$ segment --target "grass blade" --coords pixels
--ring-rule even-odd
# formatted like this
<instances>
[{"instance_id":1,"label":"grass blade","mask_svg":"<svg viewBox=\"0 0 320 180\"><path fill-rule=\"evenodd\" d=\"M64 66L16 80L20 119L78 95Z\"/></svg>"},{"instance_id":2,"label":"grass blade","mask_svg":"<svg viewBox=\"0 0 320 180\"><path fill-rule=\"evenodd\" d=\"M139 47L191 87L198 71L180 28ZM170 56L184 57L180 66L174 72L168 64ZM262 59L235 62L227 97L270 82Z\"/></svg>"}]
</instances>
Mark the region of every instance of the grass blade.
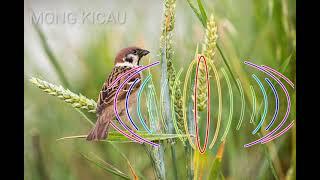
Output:
<instances>
[{"instance_id":1,"label":"grass blade","mask_svg":"<svg viewBox=\"0 0 320 180\"><path fill-rule=\"evenodd\" d=\"M158 141L172 139L178 139L181 137L185 137L188 135L172 134L150 134L146 131L141 132L140 130L140 132L136 132L138 135L142 137L151 141ZM110 141L115 142L119 141L124 142L134 142L129 140L128 141L127 137L116 131L111 131L113 132L109 132L107 140L101 140L104 141ZM68 136L57 139L57 141L69 139L86 138L87 135L76 135L74 136ZM129 132L124 131L127 133Z\"/></svg>"},{"instance_id":2,"label":"grass blade","mask_svg":"<svg viewBox=\"0 0 320 180\"><path fill-rule=\"evenodd\" d=\"M197 0L198 6L201 13L203 24L205 24L206 26L207 22L207 17L206 12L203 6L202 1L203 0Z\"/></svg>"},{"instance_id":3,"label":"grass blade","mask_svg":"<svg viewBox=\"0 0 320 180\"><path fill-rule=\"evenodd\" d=\"M111 142L110 143L116 151L120 153L120 154L127 163L129 167L131 173L134 180L138 180L139 179L137 174L134 169L129 160L120 150L118 147Z\"/></svg>"},{"instance_id":4,"label":"grass blade","mask_svg":"<svg viewBox=\"0 0 320 180\"><path fill-rule=\"evenodd\" d=\"M208 180L213 179L222 179L221 176L223 177L221 170L222 159L225 145L225 143L222 143L219 147L216 157L213 163L212 164L209 176L208 175Z\"/></svg>"},{"instance_id":5,"label":"grass blade","mask_svg":"<svg viewBox=\"0 0 320 180\"><path fill-rule=\"evenodd\" d=\"M216 44L218 45L216 45L219 52L222 58L224 63L226 66L228 70L231 75L232 79L234 82L234 83L236 86L239 92L241 92L235 77L232 70L231 69L230 65L229 65L227 60L220 47L218 43Z\"/></svg>"},{"instance_id":6,"label":"grass blade","mask_svg":"<svg viewBox=\"0 0 320 180\"><path fill-rule=\"evenodd\" d=\"M204 27L206 26L206 24L202 19L202 17L200 13L192 2L191 0L187 0L188 3L190 7L193 11Z\"/></svg>"},{"instance_id":7,"label":"grass blade","mask_svg":"<svg viewBox=\"0 0 320 180\"><path fill-rule=\"evenodd\" d=\"M124 179L126 179L130 180L130 177L116 168L109 164L104 161L102 161L99 157L100 161L96 160L95 159L81 153L82 158L83 157L90 162L94 164L98 167L102 168L104 170L115 175ZM98 162L101 161L103 162Z\"/></svg>"}]
</instances>

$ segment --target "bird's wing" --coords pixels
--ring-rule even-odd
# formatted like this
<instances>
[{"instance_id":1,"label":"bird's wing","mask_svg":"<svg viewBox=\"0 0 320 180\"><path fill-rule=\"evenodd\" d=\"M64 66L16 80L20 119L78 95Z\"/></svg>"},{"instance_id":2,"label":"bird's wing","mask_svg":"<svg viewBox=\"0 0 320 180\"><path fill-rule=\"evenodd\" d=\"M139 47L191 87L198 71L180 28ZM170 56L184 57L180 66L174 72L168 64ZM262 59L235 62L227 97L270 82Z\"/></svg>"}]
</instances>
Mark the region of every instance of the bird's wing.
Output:
<instances>
[{"instance_id":1,"label":"bird's wing","mask_svg":"<svg viewBox=\"0 0 320 180\"><path fill-rule=\"evenodd\" d=\"M131 73L130 74L123 77L114 84L113 87L109 87L117 78L131 69L131 67L125 67L127 66L119 67L117 66L113 68L113 69L105 83L104 83L102 88L99 94L97 105L97 109L96 111L98 115L100 115L106 107L113 104L114 98L116 92L119 87ZM128 83L124 85L123 89L119 92L118 99L119 100L124 99L129 88L131 84L136 78L140 78L140 74L137 74L137 75L130 79ZM135 89L136 89L140 86L136 86Z\"/></svg>"}]
</instances>

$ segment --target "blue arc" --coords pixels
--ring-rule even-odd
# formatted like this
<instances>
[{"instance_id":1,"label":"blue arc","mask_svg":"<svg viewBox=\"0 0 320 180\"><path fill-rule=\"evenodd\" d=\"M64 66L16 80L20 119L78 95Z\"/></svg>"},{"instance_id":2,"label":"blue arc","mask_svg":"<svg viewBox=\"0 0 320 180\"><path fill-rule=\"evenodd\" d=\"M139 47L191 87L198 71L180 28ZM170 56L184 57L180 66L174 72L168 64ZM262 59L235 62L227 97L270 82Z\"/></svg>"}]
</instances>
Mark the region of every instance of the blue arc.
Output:
<instances>
[{"instance_id":1,"label":"blue arc","mask_svg":"<svg viewBox=\"0 0 320 180\"><path fill-rule=\"evenodd\" d=\"M268 102L267 95L265 89L263 85L259 79L255 74L252 74L252 77L255 79L259 86L263 94L264 98L264 111L262 115L261 119L257 127L253 130L252 134L256 134L259 129L260 129L265 119L268 109Z\"/></svg>"},{"instance_id":2,"label":"blue arc","mask_svg":"<svg viewBox=\"0 0 320 180\"><path fill-rule=\"evenodd\" d=\"M126 136L130 139L134 139L135 141L134 137L138 139L138 141L140 144L145 143L147 143L155 147L161 146L158 144L144 138L143 138L126 126L119 115L117 104L117 101L119 94L120 91L129 80L142 71L146 70L146 69L157 65L161 63L158 61L155 62L146 66L141 66L143 67L139 68L132 74L123 81L118 88L115 94L114 103L114 112L117 119L121 126L127 130L132 136L126 134Z\"/></svg>"},{"instance_id":3,"label":"blue arc","mask_svg":"<svg viewBox=\"0 0 320 180\"><path fill-rule=\"evenodd\" d=\"M135 79L135 80L129 88L129 89L126 95L126 99L125 103L126 107L126 112L127 116L129 119L131 123L135 128L137 130L139 130L137 126L132 119L130 115L129 110L128 103L129 105L128 101L129 103L129 97L133 88L136 84L136 83L140 81L140 79Z\"/></svg>"},{"instance_id":4,"label":"blue arc","mask_svg":"<svg viewBox=\"0 0 320 180\"><path fill-rule=\"evenodd\" d=\"M141 94L144 88L147 83L151 78L151 75L148 75L146 79L143 82L138 92L137 99L137 109L138 117L145 130L148 131L149 134L153 133L152 132L148 127L145 122L141 114L141 106L139 105L141 105L140 101L141 103L140 97L141 99Z\"/></svg>"},{"instance_id":5,"label":"blue arc","mask_svg":"<svg viewBox=\"0 0 320 180\"><path fill-rule=\"evenodd\" d=\"M290 112L291 102L290 97L288 91L283 83L273 74L264 69L263 67L247 61L244 61L244 65L245 64L258 70L264 73L269 76L279 84L284 92L286 96L287 104L287 109L285 115L282 120L275 129L274 129L270 132L269 132L264 136L250 143L244 145L244 147L249 147L261 142L265 142L268 138L278 138L274 136L271 136L276 132L285 124ZM290 126L289 124L288 128Z\"/></svg>"},{"instance_id":6,"label":"blue arc","mask_svg":"<svg viewBox=\"0 0 320 180\"><path fill-rule=\"evenodd\" d=\"M272 89L274 95L276 100L276 107L275 112L271 121L267 127L264 129L267 130L272 126L274 122L277 117L279 109L279 99L278 94L274 86L268 78L265 78L266 81Z\"/></svg>"}]
</instances>

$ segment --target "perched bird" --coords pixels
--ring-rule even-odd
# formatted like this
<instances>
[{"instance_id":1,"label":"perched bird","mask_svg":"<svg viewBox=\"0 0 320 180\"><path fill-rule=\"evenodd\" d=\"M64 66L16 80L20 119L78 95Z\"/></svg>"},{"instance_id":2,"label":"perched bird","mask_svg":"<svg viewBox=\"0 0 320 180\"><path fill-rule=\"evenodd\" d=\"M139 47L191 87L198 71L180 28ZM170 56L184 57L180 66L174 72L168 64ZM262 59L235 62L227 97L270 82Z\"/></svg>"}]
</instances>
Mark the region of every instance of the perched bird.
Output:
<instances>
[{"instance_id":1,"label":"perched bird","mask_svg":"<svg viewBox=\"0 0 320 180\"><path fill-rule=\"evenodd\" d=\"M87 140L92 141L102 140L107 138L109 126L111 121L115 118L114 107L114 97L117 90L121 83L125 81L128 76L124 76L112 87L108 87L110 84L124 73L135 67L139 66L140 59L145 55L149 54L149 51L136 47L128 47L121 50L117 55L114 61L114 67L112 71L103 85L102 89L100 92L97 103L97 107L96 111L97 115L97 120L94 128L90 132L87 137ZM131 78L121 91L120 91L117 102L118 110L121 117L125 113L125 98L129 88L136 78L141 78L141 74L137 74L135 77ZM130 95L134 97L135 96L140 85L140 80L135 86ZM129 106L135 104L135 98L131 98L129 102Z\"/></svg>"}]
</instances>

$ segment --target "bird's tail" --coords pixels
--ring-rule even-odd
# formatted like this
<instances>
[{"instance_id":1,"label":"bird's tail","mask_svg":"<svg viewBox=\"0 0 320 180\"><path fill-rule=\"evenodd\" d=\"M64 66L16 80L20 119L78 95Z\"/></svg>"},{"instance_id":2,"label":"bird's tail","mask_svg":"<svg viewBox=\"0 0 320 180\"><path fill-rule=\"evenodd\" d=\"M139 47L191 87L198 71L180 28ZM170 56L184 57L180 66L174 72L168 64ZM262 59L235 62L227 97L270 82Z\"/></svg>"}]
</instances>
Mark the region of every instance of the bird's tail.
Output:
<instances>
[{"instance_id":1,"label":"bird's tail","mask_svg":"<svg viewBox=\"0 0 320 180\"><path fill-rule=\"evenodd\" d=\"M111 118L104 116L102 116L98 118L96 124L94 128L92 128L86 139L89 141L96 141L106 139L108 134L108 130L111 120ZM103 118L110 118L108 119L101 119Z\"/></svg>"}]
</instances>

